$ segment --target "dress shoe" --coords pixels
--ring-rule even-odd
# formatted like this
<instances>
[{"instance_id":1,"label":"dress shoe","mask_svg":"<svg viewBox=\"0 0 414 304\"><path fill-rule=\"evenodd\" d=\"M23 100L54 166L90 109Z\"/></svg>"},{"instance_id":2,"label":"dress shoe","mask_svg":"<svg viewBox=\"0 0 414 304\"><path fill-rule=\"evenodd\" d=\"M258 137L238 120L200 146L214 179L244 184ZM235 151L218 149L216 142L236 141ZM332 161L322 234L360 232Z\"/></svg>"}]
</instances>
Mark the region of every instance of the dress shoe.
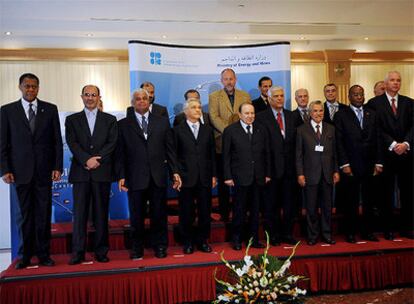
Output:
<instances>
[{"instance_id":1,"label":"dress shoe","mask_svg":"<svg viewBox=\"0 0 414 304\"><path fill-rule=\"evenodd\" d=\"M392 232L386 232L388 233L384 233L384 238L387 240L394 240L395 238L394 233Z\"/></svg>"},{"instance_id":2,"label":"dress shoe","mask_svg":"<svg viewBox=\"0 0 414 304\"><path fill-rule=\"evenodd\" d=\"M285 237L287 238L283 238L283 242L288 244L291 245L295 245L299 242L297 240L292 237Z\"/></svg>"},{"instance_id":3,"label":"dress shoe","mask_svg":"<svg viewBox=\"0 0 414 304\"><path fill-rule=\"evenodd\" d=\"M109 262L109 258L105 255L96 255L95 258L96 261L100 263L105 263Z\"/></svg>"},{"instance_id":4,"label":"dress shoe","mask_svg":"<svg viewBox=\"0 0 414 304\"><path fill-rule=\"evenodd\" d=\"M55 265L54 259L53 261L50 257L45 257L43 258L39 258L39 264L43 266L47 266L50 267Z\"/></svg>"},{"instance_id":5,"label":"dress shoe","mask_svg":"<svg viewBox=\"0 0 414 304\"><path fill-rule=\"evenodd\" d=\"M26 259L24 258L20 260L16 263L15 268L15 269L20 270L18 269L23 269L31 265L30 260L31 259Z\"/></svg>"},{"instance_id":6,"label":"dress shoe","mask_svg":"<svg viewBox=\"0 0 414 304\"><path fill-rule=\"evenodd\" d=\"M363 239L366 240L374 242L379 242L379 239L373 234L369 234L365 236L364 235Z\"/></svg>"},{"instance_id":7,"label":"dress shoe","mask_svg":"<svg viewBox=\"0 0 414 304\"><path fill-rule=\"evenodd\" d=\"M251 246L253 248L265 248L266 246L262 243L258 241L254 242L253 242Z\"/></svg>"},{"instance_id":8,"label":"dress shoe","mask_svg":"<svg viewBox=\"0 0 414 304\"><path fill-rule=\"evenodd\" d=\"M194 250L194 249L192 245L187 245L183 247L183 253L186 254L193 254Z\"/></svg>"},{"instance_id":9,"label":"dress shoe","mask_svg":"<svg viewBox=\"0 0 414 304\"><path fill-rule=\"evenodd\" d=\"M68 264L71 265L76 265L82 263L85 259L83 255L73 255Z\"/></svg>"},{"instance_id":10,"label":"dress shoe","mask_svg":"<svg viewBox=\"0 0 414 304\"><path fill-rule=\"evenodd\" d=\"M307 243L309 246L313 246L316 245L317 241L316 243L316 240L311 240L311 239L307 241Z\"/></svg>"},{"instance_id":11,"label":"dress shoe","mask_svg":"<svg viewBox=\"0 0 414 304\"><path fill-rule=\"evenodd\" d=\"M239 242L234 242L232 247L233 247L234 250L239 251L242 249L242 244Z\"/></svg>"},{"instance_id":12,"label":"dress shoe","mask_svg":"<svg viewBox=\"0 0 414 304\"><path fill-rule=\"evenodd\" d=\"M326 238L328 239L323 239L323 242L326 244L332 245L336 244L336 241L330 238Z\"/></svg>"},{"instance_id":13,"label":"dress shoe","mask_svg":"<svg viewBox=\"0 0 414 304\"><path fill-rule=\"evenodd\" d=\"M281 244L281 242L279 238L271 238L270 240L270 244L273 246L280 246Z\"/></svg>"},{"instance_id":14,"label":"dress shoe","mask_svg":"<svg viewBox=\"0 0 414 304\"><path fill-rule=\"evenodd\" d=\"M160 258L166 258L167 256L166 248L160 247L156 249L155 252L155 257Z\"/></svg>"},{"instance_id":15,"label":"dress shoe","mask_svg":"<svg viewBox=\"0 0 414 304\"><path fill-rule=\"evenodd\" d=\"M130 254L130 259L138 259L143 258L143 250L141 249L137 250L133 250Z\"/></svg>"},{"instance_id":16,"label":"dress shoe","mask_svg":"<svg viewBox=\"0 0 414 304\"><path fill-rule=\"evenodd\" d=\"M202 251L203 252L208 253L212 252L212 249L210 245L204 242L205 243L202 243L197 246L198 250Z\"/></svg>"},{"instance_id":17,"label":"dress shoe","mask_svg":"<svg viewBox=\"0 0 414 304\"><path fill-rule=\"evenodd\" d=\"M347 235L346 238L346 242L350 243L354 243L352 244L356 243L356 240L354 235Z\"/></svg>"}]
</instances>

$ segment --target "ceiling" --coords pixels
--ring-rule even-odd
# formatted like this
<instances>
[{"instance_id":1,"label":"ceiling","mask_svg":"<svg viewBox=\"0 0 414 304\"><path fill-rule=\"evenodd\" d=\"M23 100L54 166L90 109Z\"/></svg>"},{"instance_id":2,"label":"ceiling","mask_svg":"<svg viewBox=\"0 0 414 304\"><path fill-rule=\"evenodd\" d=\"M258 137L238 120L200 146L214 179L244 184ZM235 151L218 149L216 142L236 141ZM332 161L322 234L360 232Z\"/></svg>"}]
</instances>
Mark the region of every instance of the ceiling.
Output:
<instances>
[{"instance_id":1,"label":"ceiling","mask_svg":"<svg viewBox=\"0 0 414 304\"><path fill-rule=\"evenodd\" d=\"M414 0L370 1L366 0L352 1L321 0L257 1L250 0L184 1L102 1L98 0L82 1L0 0L0 48L5 49L28 48L70 48L93 49L126 49L128 40L144 40L172 44L201 45L229 45L252 44L277 41L291 41L293 51L304 51L328 49L355 49L359 51L391 50L414 51Z\"/></svg>"}]
</instances>

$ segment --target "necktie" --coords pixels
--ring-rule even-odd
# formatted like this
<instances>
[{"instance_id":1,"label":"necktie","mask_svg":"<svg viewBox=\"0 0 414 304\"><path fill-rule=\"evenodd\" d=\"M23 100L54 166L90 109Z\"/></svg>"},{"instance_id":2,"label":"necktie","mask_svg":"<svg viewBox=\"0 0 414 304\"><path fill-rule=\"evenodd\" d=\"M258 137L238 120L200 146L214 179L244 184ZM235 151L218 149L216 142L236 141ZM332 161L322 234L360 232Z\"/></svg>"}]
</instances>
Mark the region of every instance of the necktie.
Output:
<instances>
[{"instance_id":1,"label":"necktie","mask_svg":"<svg viewBox=\"0 0 414 304\"><path fill-rule=\"evenodd\" d=\"M28 113L29 118L28 119L31 132L33 134L35 130L35 113L33 109L33 104L31 103L29 103L29 108Z\"/></svg>"},{"instance_id":2,"label":"necktie","mask_svg":"<svg viewBox=\"0 0 414 304\"><path fill-rule=\"evenodd\" d=\"M361 129L363 128L363 117L362 110L363 109L360 108L356 109L357 113L357 118L358 118Z\"/></svg>"},{"instance_id":3,"label":"necktie","mask_svg":"<svg viewBox=\"0 0 414 304\"><path fill-rule=\"evenodd\" d=\"M277 115L277 121L280 129L283 134L284 129L283 122L280 112L278 112Z\"/></svg>"},{"instance_id":4,"label":"necktie","mask_svg":"<svg viewBox=\"0 0 414 304\"><path fill-rule=\"evenodd\" d=\"M145 134L147 134L148 126L148 124L144 115L142 115L142 129Z\"/></svg>"},{"instance_id":5,"label":"necktie","mask_svg":"<svg viewBox=\"0 0 414 304\"><path fill-rule=\"evenodd\" d=\"M394 98L391 99L392 104L391 106L392 108L392 112L393 110L394 115L398 115L397 114L396 99Z\"/></svg>"},{"instance_id":6,"label":"necktie","mask_svg":"<svg viewBox=\"0 0 414 304\"><path fill-rule=\"evenodd\" d=\"M251 126L249 125L247 126L246 127L249 140L250 142L252 139L252 137Z\"/></svg>"},{"instance_id":7,"label":"necktie","mask_svg":"<svg viewBox=\"0 0 414 304\"><path fill-rule=\"evenodd\" d=\"M307 109L303 109L301 112L302 114L302 118L304 122L308 122L309 120L308 110Z\"/></svg>"},{"instance_id":8,"label":"necktie","mask_svg":"<svg viewBox=\"0 0 414 304\"><path fill-rule=\"evenodd\" d=\"M193 132L195 139L199 138L198 137L198 125L196 124L192 124Z\"/></svg>"},{"instance_id":9,"label":"necktie","mask_svg":"<svg viewBox=\"0 0 414 304\"><path fill-rule=\"evenodd\" d=\"M335 104L331 104L329 109L330 115L330 119L333 120L334 118L334 116L337 110L337 106Z\"/></svg>"},{"instance_id":10,"label":"necktie","mask_svg":"<svg viewBox=\"0 0 414 304\"><path fill-rule=\"evenodd\" d=\"M316 126L316 135L319 142L321 138L320 126L318 123Z\"/></svg>"}]
</instances>

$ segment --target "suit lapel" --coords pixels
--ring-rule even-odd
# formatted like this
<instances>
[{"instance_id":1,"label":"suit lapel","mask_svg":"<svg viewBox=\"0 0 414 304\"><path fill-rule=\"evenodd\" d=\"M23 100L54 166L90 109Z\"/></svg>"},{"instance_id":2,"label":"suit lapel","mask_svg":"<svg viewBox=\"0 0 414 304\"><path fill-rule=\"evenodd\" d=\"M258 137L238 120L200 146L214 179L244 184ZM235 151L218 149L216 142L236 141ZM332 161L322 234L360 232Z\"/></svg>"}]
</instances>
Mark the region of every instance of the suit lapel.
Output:
<instances>
[{"instance_id":1,"label":"suit lapel","mask_svg":"<svg viewBox=\"0 0 414 304\"><path fill-rule=\"evenodd\" d=\"M93 132L91 136L92 138L96 138L98 134L100 129L103 122L102 119L103 119L102 114L98 109L96 116L95 124L94 127Z\"/></svg>"},{"instance_id":2,"label":"suit lapel","mask_svg":"<svg viewBox=\"0 0 414 304\"><path fill-rule=\"evenodd\" d=\"M231 104L228 96L225 90L223 89L221 92L221 98L219 99L224 100L222 99L226 100L226 106L231 113L234 113L233 108L232 109ZM236 103L236 96L235 94L234 103Z\"/></svg>"},{"instance_id":3,"label":"suit lapel","mask_svg":"<svg viewBox=\"0 0 414 304\"><path fill-rule=\"evenodd\" d=\"M42 101L38 100L37 107L37 111L35 121L35 127L34 138L37 138L38 134L40 134L39 131L41 128L41 127L45 120L45 114L46 116L44 104Z\"/></svg>"},{"instance_id":4,"label":"suit lapel","mask_svg":"<svg viewBox=\"0 0 414 304\"><path fill-rule=\"evenodd\" d=\"M81 128L87 130L86 134L90 137L92 136L90 131L89 126L86 115L85 111L81 111L80 113L79 122L81 126Z\"/></svg>"},{"instance_id":5,"label":"suit lapel","mask_svg":"<svg viewBox=\"0 0 414 304\"><path fill-rule=\"evenodd\" d=\"M196 140L192 131L190 127L187 122L186 120L181 127L184 129L184 133L190 140L195 141L197 141ZM200 123L199 131L198 135L198 139L200 137L200 133L201 127L202 124Z\"/></svg>"},{"instance_id":6,"label":"suit lapel","mask_svg":"<svg viewBox=\"0 0 414 304\"><path fill-rule=\"evenodd\" d=\"M17 115L22 121L24 125L28 128L28 129L30 133L30 128L29 123L27 117L25 113L25 111L21 103L21 100L20 100L16 102L16 106L15 109L17 113Z\"/></svg>"},{"instance_id":7,"label":"suit lapel","mask_svg":"<svg viewBox=\"0 0 414 304\"><path fill-rule=\"evenodd\" d=\"M138 122L134 113L128 119L128 123L131 129L135 132L141 137L144 139L145 139L145 137L141 128L138 123Z\"/></svg>"}]
</instances>

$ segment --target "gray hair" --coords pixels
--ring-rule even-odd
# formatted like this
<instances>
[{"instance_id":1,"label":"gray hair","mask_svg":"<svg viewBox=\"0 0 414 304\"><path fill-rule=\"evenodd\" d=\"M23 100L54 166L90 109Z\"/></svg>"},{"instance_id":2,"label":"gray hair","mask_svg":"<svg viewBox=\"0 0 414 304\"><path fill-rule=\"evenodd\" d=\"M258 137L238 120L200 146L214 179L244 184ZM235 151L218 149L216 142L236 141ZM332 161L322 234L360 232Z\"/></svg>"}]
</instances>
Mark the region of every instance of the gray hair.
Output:
<instances>
[{"instance_id":1,"label":"gray hair","mask_svg":"<svg viewBox=\"0 0 414 304\"><path fill-rule=\"evenodd\" d=\"M396 71L391 71L387 72L387 73L384 79L384 82L387 82L389 79L390 74L394 74L394 73L398 74L401 79L401 75L400 72Z\"/></svg>"},{"instance_id":2,"label":"gray hair","mask_svg":"<svg viewBox=\"0 0 414 304\"><path fill-rule=\"evenodd\" d=\"M272 97L272 92L276 91L281 90L284 92L284 91L283 87L279 86L273 86L269 88L268 92L268 96L271 97Z\"/></svg>"},{"instance_id":3,"label":"gray hair","mask_svg":"<svg viewBox=\"0 0 414 304\"><path fill-rule=\"evenodd\" d=\"M308 90L304 88L300 88L296 90L295 93L295 98L297 98L299 93L299 91L306 91L306 92L309 96Z\"/></svg>"},{"instance_id":4,"label":"gray hair","mask_svg":"<svg viewBox=\"0 0 414 304\"><path fill-rule=\"evenodd\" d=\"M133 104L133 102L135 94L140 93L144 93L147 97L148 98L149 98L149 94L148 94L147 90L143 89L144 88L140 88L135 90L134 90L131 95L131 104Z\"/></svg>"},{"instance_id":5,"label":"gray hair","mask_svg":"<svg viewBox=\"0 0 414 304\"><path fill-rule=\"evenodd\" d=\"M309 113L310 112L312 112L314 106L317 105L321 105L323 108L323 102L319 100L315 100L315 101L310 102L308 106Z\"/></svg>"},{"instance_id":6,"label":"gray hair","mask_svg":"<svg viewBox=\"0 0 414 304\"><path fill-rule=\"evenodd\" d=\"M184 111L189 107L190 103L194 103L194 102L199 104L200 106L201 104L201 103L199 99L195 98L190 98L186 100L183 105L183 111Z\"/></svg>"}]
</instances>

